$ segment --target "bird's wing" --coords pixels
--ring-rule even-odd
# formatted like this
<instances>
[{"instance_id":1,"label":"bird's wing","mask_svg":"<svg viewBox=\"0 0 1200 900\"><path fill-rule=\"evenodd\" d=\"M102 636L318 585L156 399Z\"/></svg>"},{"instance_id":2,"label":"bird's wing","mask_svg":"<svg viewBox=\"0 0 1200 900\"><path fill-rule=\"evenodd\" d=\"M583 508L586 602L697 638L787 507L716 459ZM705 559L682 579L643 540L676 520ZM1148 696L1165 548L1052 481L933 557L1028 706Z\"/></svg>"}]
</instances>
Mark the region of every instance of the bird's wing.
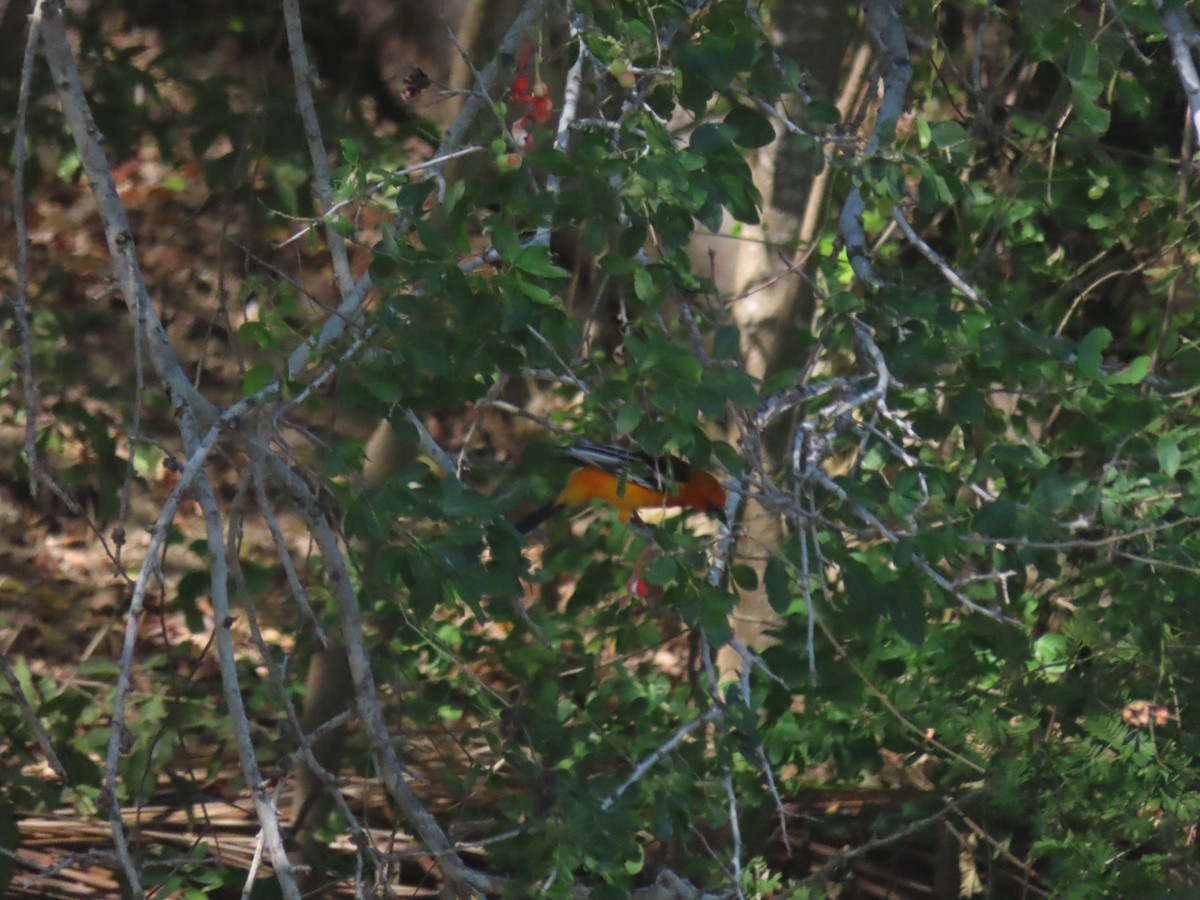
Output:
<instances>
[{"instance_id":1,"label":"bird's wing","mask_svg":"<svg viewBox=\"0 0 1200 900\"><path fill-rule=\"evenodd\" d=\"M654 457L642 451L588 442L582 442L563 449L564 454L579 464L604 471L646 488L671 495L678 493L678 484L690 480L690 467L685 461L673 456Z\"/></svg>"}]
</instances>

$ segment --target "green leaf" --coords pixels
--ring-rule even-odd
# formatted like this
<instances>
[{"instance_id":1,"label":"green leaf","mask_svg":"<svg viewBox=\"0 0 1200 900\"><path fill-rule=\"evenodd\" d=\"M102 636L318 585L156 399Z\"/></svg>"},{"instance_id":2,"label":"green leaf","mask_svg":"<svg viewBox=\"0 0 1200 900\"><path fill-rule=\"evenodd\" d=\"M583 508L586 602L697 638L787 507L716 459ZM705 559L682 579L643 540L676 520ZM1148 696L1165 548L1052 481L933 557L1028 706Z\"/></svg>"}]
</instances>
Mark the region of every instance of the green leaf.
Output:
<instances>
[{"instance_id":1,"label":"green leaf","mask_svg":"<svg viewBox=\"0 0 1200 900\"><path fill-rule=\"evenodd\" d=\"M704 630L706 636L714 648L724 646L733 634L729 622L729 609L725 597L706 595L702 600L699 615L698 622Z\"/></svg>"},{"instance_id":2,"label":"green leaf","mask_svg":"<svg viewBox=\"0 0 1200 900\"><path fill-rule=\"evenodd\" d=\"M740 349L740 331L736 325L727 325L720 328L714 333L712 355L717 360L735 359Z\"/></svg>"},{"instance_id":3,"label":"green leaf","mask_svg":"<svg viewBox=\"0 0 1200 900\"><path fill-rule=\"evenodd\" d=\"M766 564L763 579L766 590L768 602L773 610L780 615L784 615L790 607L793 599L793 593L792 584L787 565L777 557L772 557Z\"/></svg>"},{"instance_id":4,"label":"green leaf","mask_svg":"<svg viewBox=\"0 0 1200 900\"><path fill-rule=\"evenodd\" d=\"M1150 369L1151 357L1147 355L1143 355L1134 359L1125 371L1112 374L1105 379L1105 383L1109 385L1116 385L1139 384L1144 380Z\"/></svg>"},{"instance_id":5,"label":"green leaf","mask_svg":"<svg viewBox=\"0 0 1200 900\"><path fill-rule=\"evenodd\" d=\"M726 149L731 145L736 130L733 126L706 124L698 127L692 132L689 143L690 150L703 156L708 156Z\"/></svg>"},{"instance_id":6,"label":"green leaf","mask_svg":"<svg viewBox=\"0 0 1200 900\"><path fill-rule=\"evenodd\" d=\"M957 122L946 120L933 123L929 126L930 141L937 148L945 150L954 150L970 143L969 135L963 126Z\"/></svg>"},{"instance_id":7,"label":"green leaf","mask_svg":"<svg viewBox=\"0 0 1200 900\"><path fill-rule=\"evenodd\" d=\"M326 220L327 225L342 238L349 240L355 238L356 228L352 222L339 216L335 216Z\"/></svg>"},{"instance_id":8,"label":"green leaf","mask_svg":"<svg viewBox=\"0 0 1200 900\"><path fill-rule=\"evenodd\" d=\"M513 262L521 253L520 240L518 233L513 225L506 221L492 220L491 225L492 244L501 258Z\"/></svg>"},{"instance_id":9,"label":"green leaf","mask_svg":"<svg viewBox=\"0 0 1200 900\"><path fill-rule=\"evenodd\" d=\"M653 278L650 272L644 268L638 268L634 270L633 276L635 295L641 300L646 303L652 302L655 296L655 291Z\"/></svg>"},{"instance_id":10,"label":"green leaf","mask_svg":"<svg viewBox=\"0 0 1200 900\"><path fill-rule=\"evenodd\" d=\"M601 256L608 250L609 236L607 223L599 221L590 221L585 226L581 238L581 244L586 251L594 256Z\"/></svg>"},{"instance_id":11,"label":"green leaf","mask_svg":"<svg viewBox=\"0 0 1200 900\"><path fill-rule=\"evenodd\" d=\"M626 435L630 434L636 429L643 419L643 410L639 404L632 402L625 402L618 411L615 423L617 433Z\"/></svg>"},{"instance_id":12,"label":"green leaf","mask_svg":"<svg viewBox=\"0 0 1200 900\"><path fill-rule=\"evenodd\" d=\"M623 230L618 240L617 253L624 257L634 257L642 250L646 242L648 231L647 223L644 218L637 217L631 219L628 227Z\"/></svg>"},{"instance_id":13,"label":"green leaf","mask_svg":"<svg viewBox=\"0 0 1200 900\"><path fill-rule=\"evenodd\" d=\"M1095 329L1082 339L1077 349L1076 365L1081 374L1095 380L1102 380L1103 374L1101 370L1102 352L1112 341L1112 333L1106 328L1100 327Z\"/></svg>"},{"instance_id":14,"label":"green leaf","mask_svg":"<svg viewBox=\"0 0 1200 900\"><path fill-rule=\"evenodd\" d=\"M663 556L658 558L652 566L645 574L645 578L648 584L656 587L665 588L673 584L677 576L678 568L676 561L671 557Z\"/></svg>"},{"instance_id":15,"label":"green leaf","mask_svg":"<svg viewBox=\"0 0 1200 900\"><path fill-rule=\"evenodd\" d=\"M1093 135L1099 136L1105 134L1109 129L1111 122L1111 112L1098 104L1090 98L1076 93L1075 98L1076 102L1074 114L1077 119L1082 122Z\"/></svg>"},{"instance_id":16,"label":"green leaf","mask_svg":"<svg viewBox=\"0 0 1200 900\"><path fill-rule=\"evenodd\" d=\"M100 679L105 679L119 674L119 664L114 660L99 656L92 656L80 662L75 671L77 675Z\"/></svg>"},{"instance_id":17,"label":"green leaf","mask_svg":"<svg viewBox=\"0 0 1200 900\"><path fill-rule=\"evenodd\" d=\"M447 193L443 206L444 211L447 216L451 215L455 212L457 205L466 193L466 181L461 179L455 181Z\"/></svg>"},{"instance_id":18,"label":"green leaf","mask_svg":"<svg viewBox=\"0 0 1200 900\"><path fill-rule=\"evenodd\" d=\"M1099 70L1099 49L1090 41L1081 41L1075 43L1068 58L1067 71L1073 83L1095 77Z\"/></svg>"},{"instance_id":19,"label":"green leaf","mask_svg":"<svg viewBox=\"0 0 1200 900\"><path fill-rule=\"evenodd\" d=\"M692 217L676 206L664 203L659 205L653 217L653 221L660 242L665 249L670 250L685 246L690 239L694 230Z\"/></svg>"},{"instance_id":20,"label":"green leaf","mask_svg":"<svg viewBox=\"0 0 1200 900\"><path fill-rule=\"evenodd\" d=\"M1060 633L1049 633L1038 638L1034 644L1034 654L1035 670L1040 676L1049 680L1057 680L1065 674L1070 660L1071 655L1066 637Z\"/></svg>"},{"instance_id":21,"label":"green leaf","mask_svg":"<svg viewBox=\"0 0 1200 900\"><path fill-rule=\"evenodd\" d=\"M747 106L739 106L733 108L725 118L724 124L734 129L734 141L741 147L752 149L764 146L775 140L775 131L769 120L760 112Z\"/></svg>"},{"instance_id":22,"label":"green leaf","mask_svg":"<svg viewBox=\"0 0 1200 900\"><path fill-rule=\"evenodd\" d=\"M1177 442L1171 435L1164 435L1157 443L1156 453L1159 464L1163 472L1169 477L1174 478L1180 467L1182 460L1181 452Z\"/></svg>"},{"instance_id":23,"label":"green leaf","mask_svg":"<svg viewBox=\"0 0 1200 900\"><path fill-rule=\"evenodd\" d=\"M755 591L758 587L759 581L757 573L753 567L744 563L735 563L730 570L730 577L734 584L740 589L746 591Z\"/></svg>"},{"instance_id":24,"label":"green leaf","mask_svg":"<svg viewBox=\"0 0 1200 900\"><path fill-rule=\"evenodd\" d=\"M924 599L924 591L918 586L918 582L910 578L900 580L894 583L888 597L888 610L890 622L900 636L915 646L919 646L925 641L926 627L926 619Z\"/></svg>"},{"instance_id":25,"label":"green leaf","mask_svg":"<svg viewBox=\"0 0 1200 900\"><path fill-rule=\"evenodd\" d=\"M441 233L429 220L423 220L416 223L416 229L422 247L430 253L436 256L445 257L452 255L451 250Z\"/></svg>"},{"instance_id":26,"label":"green leaf","mask_svg":"<svg viewBox=\"0 0 1200 900\"><path fill-rule=\"evenodd\" d=\"M512 261L514 265L518 270L537 277L556 278L569 278L571 273L551 262L548 249L539 245L522 249Z\"/></svg>"},{"instance_id":27,"label":"green leaf","mask_svg":"<svg viewBox=\"0 0 1200 900\"><path fill-rule=\"evenodd\" d=\"M247 321L239 327L238 332L243 339L254 344L263 349L276 349L277 343L273 334L264 323L257 321Z\"/></svg>"},{"instance_id":28,"label":"green leaf","mask_svg":"<svg viewBox=\"0 0 1200 900\"><path fill-rule=\"evenodd\" d=\"M203 616L197 605L198 598L208 592L210 585L210 581L207 572L191 571L185 573L180 580L176 593L175 601L185 614L185 620L190 630L194 633L199 633L205 629Z\"/></svg>"},{"instance_id":29,"label":"green leaf","mask_svg":"<svg viewBox=\"0 0 1200 900\"><path fill-rule=\"evenodd\" d=\"M713 406L717 409L722 409L726 403L747 409L757 406L759 402L758 383L750 374L739 368L728 367L723 369L714 369L707 372L703 386L717 394ZM720 413L715 411L708 414L714 419L720 417Z\"/></svg>"},{"instance_id":30,"label":"green leaf","mask_svg":"<svg viewBox=\"0 0 1200 900\"><path fill-rule=\"evenodd\" d=\"M276 371L273 365L266 363L260 363L249 368L243 378L243 391L246 396L251 396L258 393L276 377Z\"/></svg>"},{"instance_id":31,"label":"green leaf","mask_svg":"<svg viewBox=\"0 0 1200 900\"><path fill-rule=\"evenodd\" d=\"M392 404L399 402L404 395L401 380L396 377L394 372L372 365L362 366L357 371L358 379L363 386L371 395L385 403Z\"/></svg>"},{"instance_id":32,"label":"green leaf","mask_svg":"<svg viewBox=\"0 0 1200 900\"><path fill-rule=\"evenodd\" d=\"M886 599L891 590L891 585L882 585L870 568L856 561L847 561L842 568L842 577L846 587L846 592L849 608L856 619L864 624L869 624L877 620L887 607Z\"/></svg>"}]
</instances>

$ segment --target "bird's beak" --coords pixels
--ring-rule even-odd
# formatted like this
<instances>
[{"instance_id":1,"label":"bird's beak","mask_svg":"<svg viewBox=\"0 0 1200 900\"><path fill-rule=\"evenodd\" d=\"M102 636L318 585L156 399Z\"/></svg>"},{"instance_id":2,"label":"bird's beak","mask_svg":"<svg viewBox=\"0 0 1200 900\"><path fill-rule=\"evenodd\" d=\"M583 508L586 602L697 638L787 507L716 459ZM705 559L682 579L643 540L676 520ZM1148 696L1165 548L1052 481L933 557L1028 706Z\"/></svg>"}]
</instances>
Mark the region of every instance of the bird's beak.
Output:
<instances>
[{"instance_id":1,"label":"bird's beak","mask_svg":"<svg viewBox=\"0 0 1200 900\"><path fill-rule=\"evenodd\" d=\"M708 506L708 512L712 515L724 526L728 527L728 519L725 510L722 508L710 503Z\"/></svg>"}]
</instances>

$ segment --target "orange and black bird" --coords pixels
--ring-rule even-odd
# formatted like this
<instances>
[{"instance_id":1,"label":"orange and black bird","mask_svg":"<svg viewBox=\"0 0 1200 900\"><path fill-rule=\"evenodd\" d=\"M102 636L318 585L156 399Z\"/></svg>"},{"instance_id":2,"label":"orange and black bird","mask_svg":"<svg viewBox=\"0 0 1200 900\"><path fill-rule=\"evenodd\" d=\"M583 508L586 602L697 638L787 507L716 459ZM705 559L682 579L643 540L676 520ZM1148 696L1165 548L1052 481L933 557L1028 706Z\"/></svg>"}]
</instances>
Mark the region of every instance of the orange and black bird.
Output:
<instances>
[{"instance_id":1,"label":"orange and black bird","mask_svg":"<svg viewBox=\"0 0 1200 900\"><path fill-rule=\"evenodd\" d=\"M674 456L653 456L642 451L611 445L582 442L561 451L577 465L556 500L534 511L516 526L524 534L534 529L560 508L598 500L618 508L620 521L628 521L640 509L682 507L712 515L726 525L726 494L717 479L708 472L694 467Z\"/></svg>"}]
</instances>

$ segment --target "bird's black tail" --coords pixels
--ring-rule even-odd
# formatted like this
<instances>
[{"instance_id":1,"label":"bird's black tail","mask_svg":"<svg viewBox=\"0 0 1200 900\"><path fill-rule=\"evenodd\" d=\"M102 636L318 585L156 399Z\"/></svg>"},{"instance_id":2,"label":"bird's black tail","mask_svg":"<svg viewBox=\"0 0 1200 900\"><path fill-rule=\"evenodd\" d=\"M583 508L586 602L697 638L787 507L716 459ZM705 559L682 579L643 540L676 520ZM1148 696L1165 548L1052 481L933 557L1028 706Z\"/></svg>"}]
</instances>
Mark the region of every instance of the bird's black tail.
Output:
<instances>
[{"instance_id":1,"label":"bird's black tail","mask_svg":"<svg viewBox=\"0 0 1200 900\"><path fill-rule=\"evenodd\" d=\"M514 525L522 535L527 535L542 524L560 508L556 502L550 502L534 510Z\"/></svg>"}]
</instances>

